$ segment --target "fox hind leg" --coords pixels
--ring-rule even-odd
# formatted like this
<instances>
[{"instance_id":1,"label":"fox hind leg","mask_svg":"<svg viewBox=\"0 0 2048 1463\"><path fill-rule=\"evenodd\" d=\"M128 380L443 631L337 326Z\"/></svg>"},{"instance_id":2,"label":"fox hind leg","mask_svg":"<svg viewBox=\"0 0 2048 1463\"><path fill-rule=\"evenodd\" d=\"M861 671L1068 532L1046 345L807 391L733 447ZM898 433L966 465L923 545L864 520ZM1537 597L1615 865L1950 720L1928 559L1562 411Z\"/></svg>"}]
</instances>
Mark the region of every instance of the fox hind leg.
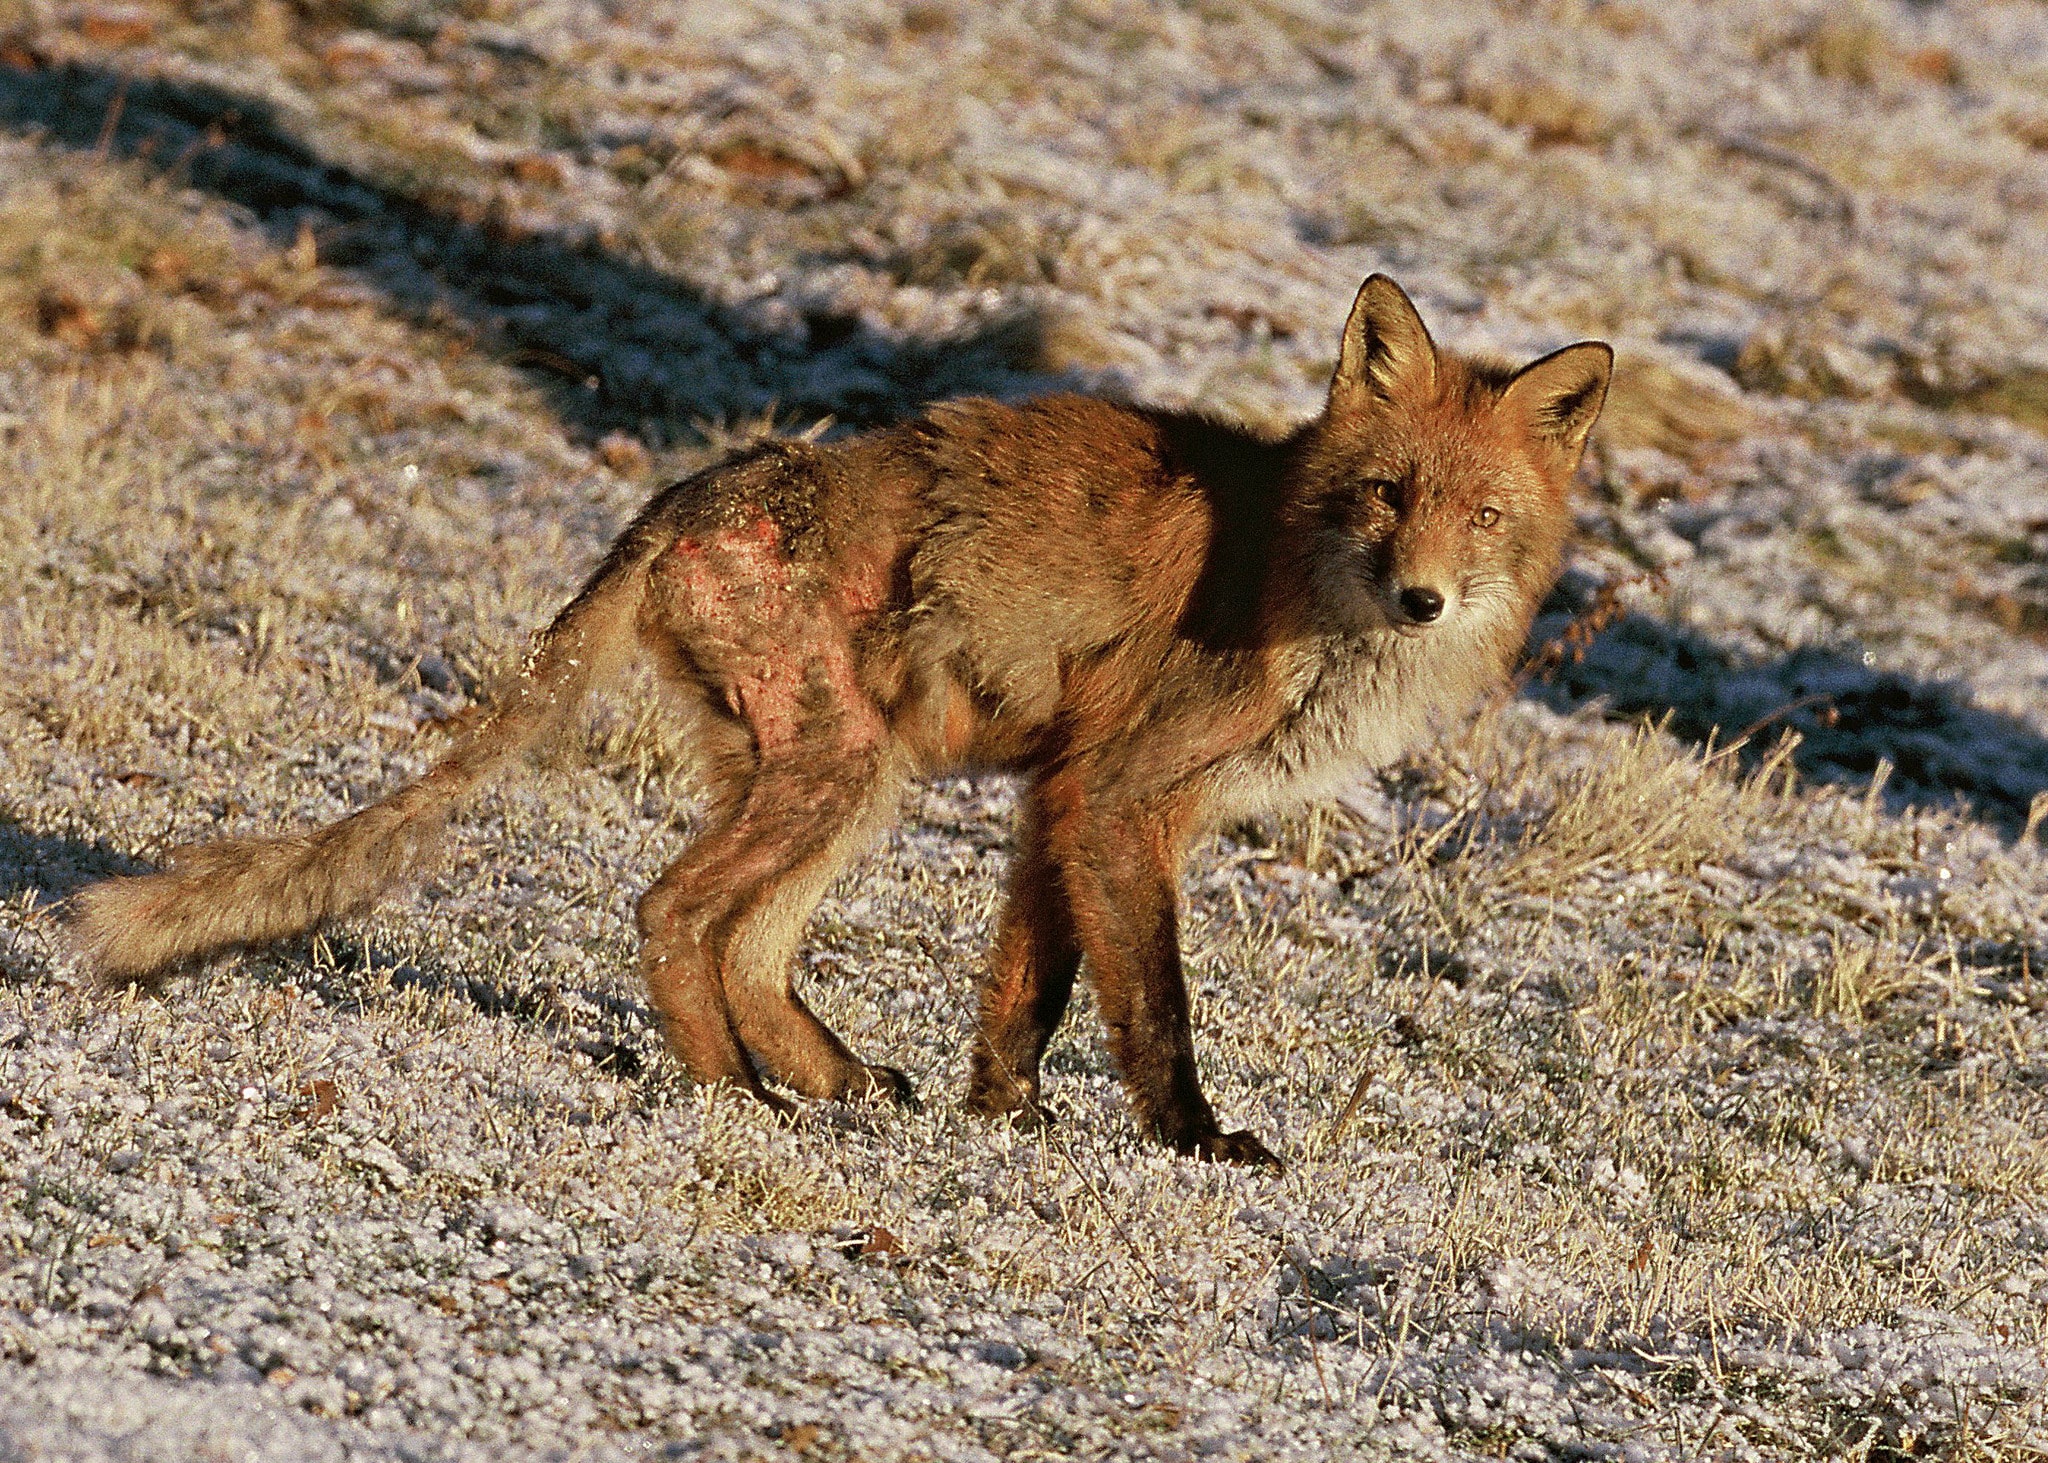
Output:
<instances>
[{"instance_id":1,"label":"fox hind leg","mask_svg":"<svg viewBox=\"0 0 2048 1463\"><path fill-rule=\"evenodd\" d=\"M914 1107L915 1095L907 1076L896 1069L859 1060L807 1005L791 984L795 953L803 928L826 888L865 841L879 816L892 804L896 782L871 754L807 759L803 765L765 768L750 794L746 812L717 849L708 850L734 894L713 940L719 948L722 983L741 1040L773 1075L807 1097L830 1099L877 1095Z\"/></svg>"},{"instance_id":2,"label":"fox hind leg","mask_svg":"<svg viewBox=\"0 0 2048 1463\"><path fill-rule=\"evenodd\" d=\"M690 918L687 902L702 878L698 862L689 853L670 866L640 901L638 915L643 941L640 966L670 1049L694 1080L705 1085L727 1084L745 1091L783 1115L793 1111L792 1105L763 1086L741 1042L708 939L701 922Z\"/></svg>"},{"instance_id":3,"label":"fox hind leg","mask_svg":"<svg viewBox=\"0 0 2048 1463\"><path fill-rule=\"evenodd\" d=\"M648 634L661 648L673 679L695 691L727 745L717 772L722 812L658 884L645 925L649 982L680 1059L712 1080L746 1081L733 1070L750 1056L770 1075L807 1097L834 1098L876 1091L907 1100L910 1086L899 1072L862 1063L791 988L793 958L804 924L828 884L859 846L900 780L884 717L859 679L853 626L830 592L830 577L789 558L780 526L762 511L743 505L724 515L734 526L680 536L654 564Z\"/></svg>"},{"instance_id":4,"label":"fox hind leg","mask_svg":"<svg viewBox=\"0 0 2048 1463\"><path fill-rule=\"evenodd\" d=\"M876 1093L909 1102L911 1087L900 1071L863 1062L812 1012L792 987L793 956L804 925L824 890L864 840L893 783L879 773L877 754L855 755L812 747L803 758L783 755L758 767L730 814L713 822L641 900L642 968L673 1052L699 1082L732 1082L777 1107L787 1106L762 1087L752 1061L805 1097L831 1099Z\"/></svg>"}]
</instances>

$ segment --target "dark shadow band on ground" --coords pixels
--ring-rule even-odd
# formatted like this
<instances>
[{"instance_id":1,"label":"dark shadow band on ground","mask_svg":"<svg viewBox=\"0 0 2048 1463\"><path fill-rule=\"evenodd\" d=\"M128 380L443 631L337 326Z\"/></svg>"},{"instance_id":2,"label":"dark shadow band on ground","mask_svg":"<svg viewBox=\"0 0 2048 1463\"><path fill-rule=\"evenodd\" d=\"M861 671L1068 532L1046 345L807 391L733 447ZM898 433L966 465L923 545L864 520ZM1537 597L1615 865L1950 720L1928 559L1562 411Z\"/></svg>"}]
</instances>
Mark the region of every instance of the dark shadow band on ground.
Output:
<instances>
[{"instance_id":1,"label":"dark shadow band on ground","mask_svg":"<svg viewBox=\"0 0 2048 1463\"><path fill-rule=\"evenodd\" d=\"M1015 396L1043 386L1041 324L1029 310L1011 310L967 333L923 340L886 334L851 314L718 303L676 275L624 257L591 233L527 231L466 199L407 194L320 159L267 103L210 85L129 77L71 62L43 68L0 65L0 127L81 152L134 161L237 207L282 245L311 228L322 260L378 291L392 307L422 321L456 325L539 381L564 425L580 437L623 428L662 446L689 438L696 424L777 413L802 424L828 415L855 427L895 419L925 402L972 393ZM809 265L822 270L838 260L814 255Z\"/></svg>"},{"instance_id":2,"label":"dark shadow band on ground","mask_svg":"<svg viewBox=\"0 0 2048 1463\"><path fill-rule=\"evenodd\" d=\"M566 1055L581 1055L599 1070L642 1085L645 1090L682 1091L678 1068L655 1059L663 1044L659 1016L645 1001L620 994L613 981L571 972L509 946L480 962L451 960L445 950L384 938L354 922L343 922L269 946L243 950L196 963L174 974L189 977L215 970L231 980L291 989L333 1011L361 1013L413 1000L499 1021L539 1034Z\"/></svg>"},{"instance_id":3,"label":"dark shadow band on ground","mask_svg":"<svg viewBox=\"0 0 2048 1463\"><path fill-rule=\"evenodd\" d=\"M17 920L15 911L47 913L78 888L105 877L146 872L148 865L111 847L103 841L34 830L18 812L0 806L0 904L13 908L0 914L0 983L43 978L47 953L44 942L50 936L34 933L34 925Z\"/></svg>"},{"instance_id":4,"label":"dark shadow band on ground","mask_svg":"<svg viewBox=\"0 0 2048 1463\"><path fill-rule=\"evenodd\" d=\"M104 842L34 831L13 814L0 809L0 902L10 901L26 891L38 906L56 903L87 883L111 876L147 872L149 865L115 849Z\"/></svg>"},{"instance_id":5,"label":"dark shadow band on ground","mask_svg":"<svg viewBox=\"0 0 2048 1463\"><path fill-rule=\"evenodd\" d=\"M974 392L1016 397L1055 383L1041 371L1041 322L1021 312L973 334L924 341L887 336L854 316L815 312L769 321L763 311L713 301L679 277L621 256L590 237L521 232L462 201L411 196L319 159L264 102L209 85L123 77L106 69L70 64L36 69L0 67L0 126L73 149L137 161L241 209L281 244L311 226L323 259L378 291L393 307L426 322L457 324L542 383L564 426L579 437L624 428L659 444L686 438L696 424L778 410L799 420L828 415L855 427L893 419L928 401ZM1669 717L1673 731L1700 742L1752 734L1747 755L1760 756L1784 729L1802 736L1794 763L1813 780L1865 787L1881 761L1894 768L1885 793L1894 806L1959 806L2010 836L2024 826L2032 799L2048 789L2048 741L2021 720L1975 707L1966 688L1873 670L1854 655L1805 648L1774 662L1752 662L1683 628L1633 613L1618 620L1528 688L1527 695L1563 710L1601 700L1614 715ZM1586 592L1568 581L1548 606L1531 643L1541 645L1587 606Z\"/></svg>"},{"instance_id":6,"label":"dark shadow band on ground","mask_svg":"<svg viewBox=\"0 0 2048 1463\"><path fill-rule=\"evenodd\" d=\"M1882 762L1892 768L1882 793L1892 808L1945 808L1989 824L2010 839L2025 827L2032 800L2048 791L2048 738L2019 718L1981 708L1962 684L1918 679L1865 664L1859 652L1803 647L1777 659L1749 659L1681 626L1634 612L1617 618L1543 674L1530 677L1524 695L1565 713L1599 701L1616 717L1669 719L1670 730L1699 744L1725 745L1747 735L1743 756L1754 766L1789 730L1800 737L1792 759L1803 778L1866 790ZM1594 603L1591 585L1568 575L1537 622L1530 644L1545 646Z\"/></svg>"}]
</instances>

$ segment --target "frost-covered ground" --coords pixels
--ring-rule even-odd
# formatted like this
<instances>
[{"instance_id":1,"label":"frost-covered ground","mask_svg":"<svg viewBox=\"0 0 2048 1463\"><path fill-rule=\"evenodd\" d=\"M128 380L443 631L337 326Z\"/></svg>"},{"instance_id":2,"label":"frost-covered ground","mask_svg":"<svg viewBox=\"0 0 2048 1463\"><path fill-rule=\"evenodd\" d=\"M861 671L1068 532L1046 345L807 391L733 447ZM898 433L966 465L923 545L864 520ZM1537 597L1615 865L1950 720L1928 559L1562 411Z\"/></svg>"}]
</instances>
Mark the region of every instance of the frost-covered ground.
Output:
<instances>
[{"instance_id":1,"label":"frost-covered ground","mask_svg":"<svg viewBox=\"0 0 2048 1463\"><path fill-rule=\"evenodd\" d=\"M0 3L0 1235L0 1459L1317 1457L2026 1458L2048 1454L2048 697L2048 10L2034 0L1890 6L1547 4L582 5L334 0L56 5ZM1222 1112L1286 1154L1280 1179L1175 1162L1137 1142L1084 1001L1047 1064L1062 1123L1045 1139L984 1127L957 1111L980 947L1000 888L1011 795L999 781L936 784L818 916L806 989L860 1049L914 1074L923 1114L825 1106L788 1131L676 1077L630 976L630 902L689 833L687 753L631 698L464 823L450 867L370 920L138 999L84 989L53 917L68 890L192 838L324 821L414 774L649 489L750 433L884 420L936 395L1076 383L1274 420L1313 408L1350 292L1375 267L1406 282L1443 340L1519 353L1598 333L1624 353L1584 496L1582 545L1521 685L1463 735L1293 824L1238 828L1202 847L1185 884L1199 1051Z\"/></svg>"}]
</instances>

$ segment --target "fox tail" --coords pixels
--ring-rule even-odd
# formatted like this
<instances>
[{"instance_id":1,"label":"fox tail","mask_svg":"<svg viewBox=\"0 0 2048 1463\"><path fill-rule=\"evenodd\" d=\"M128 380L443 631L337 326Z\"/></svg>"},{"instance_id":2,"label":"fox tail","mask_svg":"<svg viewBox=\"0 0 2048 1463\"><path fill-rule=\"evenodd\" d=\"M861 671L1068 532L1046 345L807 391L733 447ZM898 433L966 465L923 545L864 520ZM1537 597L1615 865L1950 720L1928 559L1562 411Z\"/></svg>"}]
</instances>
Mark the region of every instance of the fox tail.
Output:
<instances>
[{"instance_id":1,"label":"fox tail","mask_svg":"<svg viewBox=\"0 0 2048 1463\"><path fill-rule=\"evenodd\" d=\"M261 946L311 930L325 921L361 912L432 860L452 813L495 775L561 727L596 687L616 675L631 660L649 550L642 535L629 533L534 644L499 703L470 735L417 782L325 828L289 836L225 840L173 850L163 871L101 881L74 894L67 916L72 936L103 982L153 984L174 967L237 947Z\"/></svg>"}]
</instances>

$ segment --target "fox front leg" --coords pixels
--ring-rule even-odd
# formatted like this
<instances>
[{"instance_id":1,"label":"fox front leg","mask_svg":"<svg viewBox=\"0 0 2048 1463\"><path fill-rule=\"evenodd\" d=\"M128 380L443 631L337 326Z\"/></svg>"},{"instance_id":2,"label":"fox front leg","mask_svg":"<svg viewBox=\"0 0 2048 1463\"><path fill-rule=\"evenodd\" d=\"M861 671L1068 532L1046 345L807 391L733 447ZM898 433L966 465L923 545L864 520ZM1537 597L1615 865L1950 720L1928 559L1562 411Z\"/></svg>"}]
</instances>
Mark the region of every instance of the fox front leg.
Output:
<instances>
[{"instance_id":1,"label":"fox front leg","mask_svg":"<svg viewBox=\"0 0 2048 1463\"><path fill-rule=\"evenodd\" d=\"M1030 1127L1051 1121L1052 1113L1041 1103L1040 1066L1044 1052L1067 1009L1081 956L1059 867L1049 855L1037 788L1028 793L1017 834L1007 896L980 1001L980 1026L972 1052L967 1106L985 1117L1006 1117Z\"/></svg>"},{"instance_id":2,"label":"fox front leg","mask_svg":"<svg viewBox=\"0 0 2048 1463\"><path fill-rule=\"evenodd\" d=\"M1059 866L1078 946L1087 959L1112 1054L1143 1127L1176 1152L1208 1160L1279 1169L1280 1161L1250 1131L1224 1132L1200 1086L1192 1043L1190 1011L1178 946L1176 888L1181 831L1171 809L1123 807L1083 794L1072 773L1049 780L1045 790L1048 846Z\"/></svg>"}]
</instances>

